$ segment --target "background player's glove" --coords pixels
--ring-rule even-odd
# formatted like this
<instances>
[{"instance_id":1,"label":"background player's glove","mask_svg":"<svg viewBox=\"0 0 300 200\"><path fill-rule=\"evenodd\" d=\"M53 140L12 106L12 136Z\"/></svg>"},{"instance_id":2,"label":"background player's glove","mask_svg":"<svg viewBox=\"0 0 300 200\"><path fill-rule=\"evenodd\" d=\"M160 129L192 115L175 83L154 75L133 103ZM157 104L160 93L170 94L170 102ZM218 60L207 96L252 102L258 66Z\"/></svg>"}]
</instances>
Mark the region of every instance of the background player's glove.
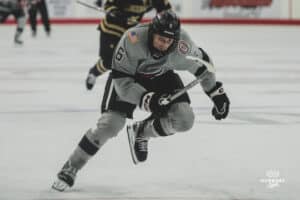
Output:
<instances>
[{"instance_id":1,"label":"background player's glove","mask_svg":"<svg viewBox=\"0 0 300 200\"><path fill-rule=\"evenodd\" d=\"M144 93L141 99L140 104L141 109L145 110L146 111L151 112L155 115L161 116L165 114L168 110L170 106L167 104L168 105L163 104L163 101L167 99L168 96L170 96L170 94L162 93L161 93L148 92Z\"/></svg>"},{"instance_id":2,"label":"background player's glove","mask_svg":"<svg viewBox=\"0 0 300 200\"><path fill-rule=\"evenodd\" d=\"M118 9L113 9L109 11L108 11L106 15L107 21L110 22L115 23L119 23L121 22L122 24L127 23L127 15L126 17L125 13Z\"/></svg>"},{"instance_id":3,"label":"background player's glove","mask_svg":"<svg viewBox=\"0 0 300 200\"><path fill-rule=\"evenodd\" d=\"M96 0L95 3L98 7L102 7L102 0Z\"/></svg>"},{"instance_id":4,"label":"background player's glove","mask_svg":"<svg viewBox=\"0 0 300 200\"><path fill-rule=\"evenodd\" d=\"M107 21L111 23L115 23L120 24L120 23L125 26L132 25L134 25L138 23L138 19L135 17L134 16L130 17L124 12L119 9L113 9L108 12L107 13L106 17Z\"/></svg>"},{"instance_id":5,"label":"background player's glove","mask_svg":"<svg viewBox=\"0 0 300 200\"><path fill-rule=\"evenodd\" d=\"M218 120L225 119L227 116L228 115L230 102L222 86L222 83L220 82L216 82L216 86L212 89L210 91L206 92L209 97L211 98L214 103L214 106L212 110L212 115Z\"/></svg>"}]
</instances>

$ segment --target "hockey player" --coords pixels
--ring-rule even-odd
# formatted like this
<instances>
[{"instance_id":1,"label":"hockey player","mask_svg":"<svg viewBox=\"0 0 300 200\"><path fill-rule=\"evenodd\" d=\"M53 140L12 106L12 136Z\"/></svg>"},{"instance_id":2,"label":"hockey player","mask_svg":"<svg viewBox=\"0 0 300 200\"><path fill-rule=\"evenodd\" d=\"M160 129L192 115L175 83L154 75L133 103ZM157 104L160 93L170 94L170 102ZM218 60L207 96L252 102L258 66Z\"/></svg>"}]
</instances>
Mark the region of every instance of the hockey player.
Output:
<instances>
[{"instance_id":1,"label":"hockey player","mask_svg":"<svg viewBox=\"0 0 300 200\"><path fill-rule=\"evenodd\" d=\"M88 90L92 89L96 81L96 78L100 75L111 69L112 54L116 46L122 35L127 29L137 25L141 20L144 14L149 11L153 8L158 12L172 8L168 0L152 0L148 1L142 0L107 0L104 5L104 8L106 12L105 18L101 22L98 28L100 32L100 37L99 58L95 65L90 69L88 75L86 79L86 86ZM107 83L107 88L111 82L111 77L109 77ZM102 1L97 0L96 3L98 6L102 4Z\"/></svg>"},{"instance_id":2,"label":"hockey player","mask_svg":"<svg viewBox=\"0 0 300 200\"><path fill-rule=\"evenodd\" d=\"M15 17L17 24L16 32L14 38L14 42L19 45L23 44L23 41L21 40L21 36L24 29L26 23L25 12L24 13L25 0L0 0L0 23L4 23L8 17L8 16L12 14Z\"/></svg>"},{"instance_id":3,"label":"hockey player","mask_svg":"<svg viewBox=\"0 0 300 200\"><path fill-rule=\"evenodd\" d=\"M45 31L48 37L49 35L50 37L50 30L51 32L49 19L47 6L45 0L28 0L29 2L29 11L28 9L29 16L29 20L32 32L32 36L35 37L37 33L37 13L39 12L41 16L42 22L44 26Z\"/></svg>"},{"instance_id":4,"label":"hockey player","mask_svg":"<svg viewBox=\"0 0 300 200\"><path fill-rule=\"evenodd\" d=\"M148 142L150 138L170 136L178 132L185 132L192 128L194 120L194 115L190 103L190 99L187 93L183 95L166 105L160 103L162 99L183 88L183 84L180 78L174 71L177 70L183 70L188 71L198 77L202 80L201 84L205 92L214 104L212 111L212 115L218 120L226 118L229 111L229 100L223 89L221 82L216 81L214 73L207 70L206 66L187 58L186 56L191 56L205 60L210 63L210 59L203 49L197 47L186 32L180 28L180 23L178 18L172 11L168 10L163 12L155 17L150 24L140 25L128 30L122 37L114 53L112 65L112 72L113 84L111 88L106 88L110 95L106 97L107 112L103 113L99 120L95 129L89 129L79 143L77 147L58 174L58 180L54 183L52 187L57 190L62 191L73 185L77 173L98 150L111 138L117 136L118 132L124 127L126 118L132 118L132 114L135 108L138 107L153 114L150 118L133 124L127 127L129 143L134 163L144 162L147 158L148 150Z\"/></svg>"}]
</instances>

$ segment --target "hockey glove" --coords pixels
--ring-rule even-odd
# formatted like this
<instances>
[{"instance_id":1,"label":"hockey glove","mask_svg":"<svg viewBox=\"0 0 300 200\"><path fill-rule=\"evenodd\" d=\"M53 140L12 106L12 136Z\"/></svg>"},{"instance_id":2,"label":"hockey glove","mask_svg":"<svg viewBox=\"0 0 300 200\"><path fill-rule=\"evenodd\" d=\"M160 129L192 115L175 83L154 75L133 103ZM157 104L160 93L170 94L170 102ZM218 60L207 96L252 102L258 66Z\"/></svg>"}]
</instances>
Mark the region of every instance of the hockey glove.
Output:
<instances>
[{"instance_id":1,"label":"hockey glove","mask_svg":"<svg viewBox=\"0 0 300 200\"><path fill-rule=\"evenodd\" d=\"M141 109L147 111L147 112L151 112L155 115L157 116L161 116L165 114L168 110L170 106L169 107L168 100L167 100L170 95L170 94L163 93L145 92L141 98L140 105L140 107Z\"/></svg>"},{"instance_id":2,"label":"hockey glove","mask_svg":"<svg viewBox=\"0 0 300 200\"><path fill-rule=\"evenodd\" d=\"M230 102L222 86L222 83L220 82L216 82L216 86L211 90L205 93L212 99L213 103L214 101L214 106L212 110L212 114L215 118L217 120L225 119L227 116L228 115Z\"/></svg>"},{"instance_id":3,"label":"hockey glove","mask_svg":"<svg viewBox=\"0 0 300 200\"><path fill-rule=\"evenodd\" d=\"M113 9L108 12L107 13L106 17L108 22L111 23L122 24L124 26L132 26L137 24L138 23L139 23L138 19L134 16L129 17L126 13L118 9Z\"/></svg>"},{"instance_id":4,"label":"hockey glove","mask_svg":"<svg viewBox=\"0 0 300 200\"><path fill-rule=\"evenodd\" d=\"M108 12L107 11L106 18L109 24L110 23L117 24L122 24L120 25L126 26L128 24L128 20L127 20L128 18L125 13L118 9L113 9Z\"/></svg>"},{"instance_id":5,"label":"hockey glove","mask_svg":"<svg viewBox=\"0 0 300 200\"><path fill-rule=\"evenodd\" d=\"M97 7L102 7L102 0L96 0L95 3L95 5L99 6Z\"/></svg>"}]
</instances>

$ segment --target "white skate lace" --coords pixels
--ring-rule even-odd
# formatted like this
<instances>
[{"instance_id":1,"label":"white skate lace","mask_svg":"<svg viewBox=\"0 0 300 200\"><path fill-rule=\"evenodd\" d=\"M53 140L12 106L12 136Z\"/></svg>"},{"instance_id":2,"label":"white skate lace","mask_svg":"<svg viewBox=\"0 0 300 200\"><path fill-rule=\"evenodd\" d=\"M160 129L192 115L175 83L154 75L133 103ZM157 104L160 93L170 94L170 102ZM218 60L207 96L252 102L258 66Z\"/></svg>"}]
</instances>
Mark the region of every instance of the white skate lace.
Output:
<instances>
[{"instance_id":1,"label":"white skate lace","mask_svg":"<svg viewBox=\"0 0 300 200\"><path fill-rule=\"evenodd\" d=\"M141 152L147 152L148 142L146 139L142 138L136 138L136 142L138 146L138 150Z\"/></svg>"},{"instance_id":2,"label":"white skate lace","mask_svg":"<svg viewBox=\"0 0 300 200\"><path fill-rule=\"evenodd\" d=\"M96 80L96 76L90 73L88 76L87 81L89 84L95 84Z\"/></svg>"},{"instance_id":3,"label":"white skate lace","mask_svg":"<svg viewBox=\"0 0 300 200\"><path fill-rule=\"evenodd\" d=\"M69 177L75 178L77 171L76 169L68 169L66 170L62 170L62 172L66 175L71 176Z\"/></svg>"},{"instance_id":4,"label":"white skate lace","mask_svg":"<svg viewBox=\"0 0 300 200\"><path fill-rule=\"evenodd\" d=\"M137 135L136 136L136 142L138 150L138 151L143 152L147 152L148 150L147 151L148 144L148 140L143 136L144 122L136 122L138 123L134 124L134 130L135 130Z\"/></svg>"},{"instance_id":5,"label":"white skate lace","mask_svg":"<svg viewBox=\"0 0 300 200\"><path fill-rule=\"evenodd\" d=\"M64 174L69 176L73 178L75 178L76 174L78 170L74 167L72 167L69 163L68 165L63 167L62 172Z\"/></svg>"}]
</instances>

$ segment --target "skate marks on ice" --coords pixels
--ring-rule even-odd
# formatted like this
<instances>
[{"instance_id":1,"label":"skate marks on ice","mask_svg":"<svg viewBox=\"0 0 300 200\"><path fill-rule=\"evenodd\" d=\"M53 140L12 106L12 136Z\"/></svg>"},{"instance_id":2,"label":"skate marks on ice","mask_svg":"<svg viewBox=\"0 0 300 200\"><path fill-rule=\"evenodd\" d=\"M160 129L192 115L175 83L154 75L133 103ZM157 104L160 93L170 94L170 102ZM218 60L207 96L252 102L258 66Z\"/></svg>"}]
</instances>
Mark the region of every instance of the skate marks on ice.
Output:
<instances>
[{"instance_id":1,"label":"skate marks on ice","mask_svg":"<svg viewBox=\"0 0 300 200\"><path fill-rule=\"evenodd\" d=\"M232 107L227 120L221 122L224 125L279 125L283 125L300 124L300 106L244 106L242 107ZM206 116L208 116L210 112L211 108L205 107L193 107L196 116L196 123L205 124L218 124L218 121L208 119Z\"/></svg>"},{"instance_id":2,"label":"skate marks on ice","mask_svg":"<svg viewBox=\"0 0 300 200\"><path fill-rule=\"evenodd\" d=\"M195 185L190 184L180 186L176 183L161 184L154 183L150 185L141 184L142 186L133 185L121 186L114 186L102 185L97 187L95 186L88 186L84 189L76 188L76 187L65 192L59 192L52 190L46 190L41 193L35 200L264 200L266 199L246 197L239 198L238 195L233 195L228 192L220 190L212 189L205 186Z\"/></svg>"},{"instance_id":3,"label":"skate marks on ice","mask_svg":"<svg viewBox=\"0 0 300 200\"><path fill-rule=\"evenodd\" d=\"M232 107L228 119L222 121L222 125L247 125L251 124L256 125L283 125L300 124L300 106L245 106L243 107ZM74 113L99 113L98 109L92 108L75 108L67 107L69 108L46 109L38 110L40 109L28 110L6 110L0 111L0 115L29 114L45 114ZM197 107L197 106L193 108L196 118L196 123L203 124L217 124L220 122L215 120L210 116L211 108L209 107Z\"/></svg>"}]
</instances>

